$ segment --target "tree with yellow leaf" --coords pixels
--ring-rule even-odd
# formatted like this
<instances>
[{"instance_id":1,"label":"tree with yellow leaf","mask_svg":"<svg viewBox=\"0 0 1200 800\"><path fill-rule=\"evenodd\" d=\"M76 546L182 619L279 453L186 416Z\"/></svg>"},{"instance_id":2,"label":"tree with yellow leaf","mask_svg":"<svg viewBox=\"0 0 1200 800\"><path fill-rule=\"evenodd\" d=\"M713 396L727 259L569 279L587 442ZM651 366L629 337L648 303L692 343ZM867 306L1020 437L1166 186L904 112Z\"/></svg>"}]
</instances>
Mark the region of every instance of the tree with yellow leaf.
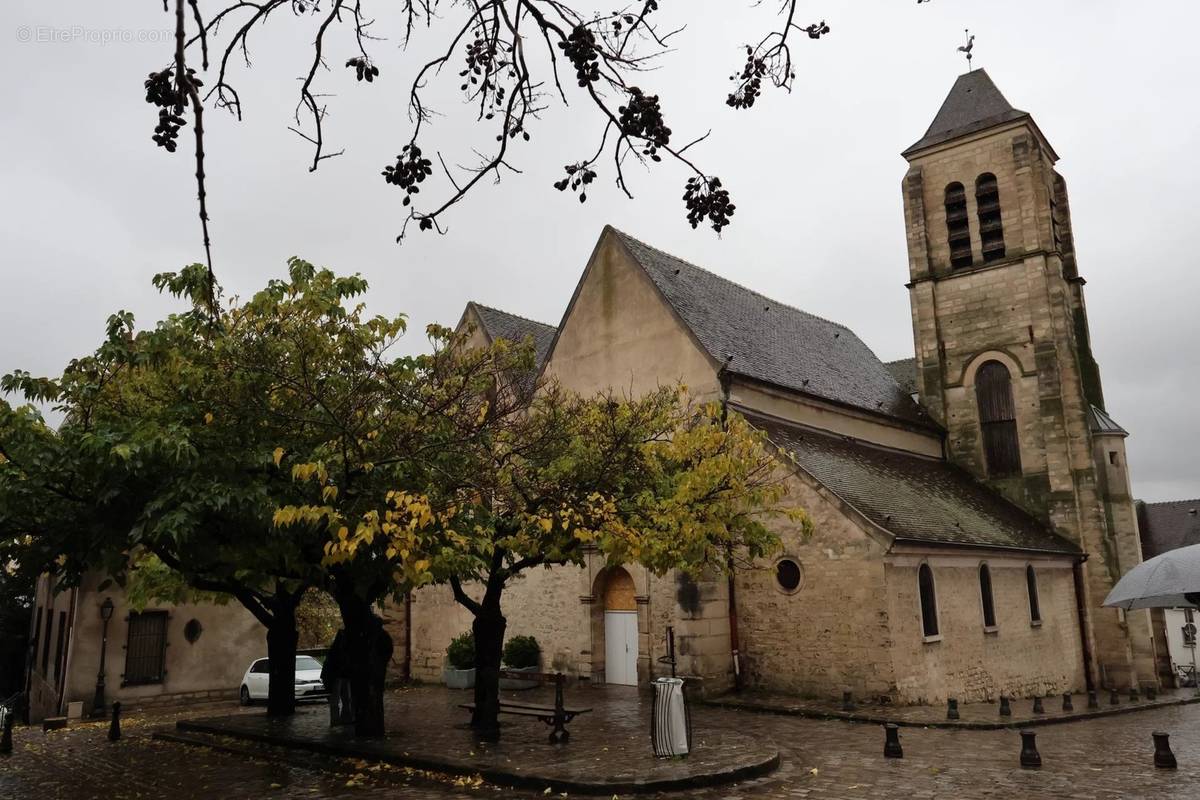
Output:
<instances>
[{"instance_id":1,"label":"tree with yellow leaf","mask_svg":"<svg viewBox=\"0 0 1200 800\"><path fill-rule=\"evenodd\" d=\"M501 603L505 587L524 570L582 563L589 549L603 553L612 563L641 563L660 575L670 570L725 570L765 554L779 543L764 520L779 513L805 520L802 510L789 508L776 460L766 449L763 436L736 414L726 415L719 404L691 405L682 390L666 387L634 400L610 394L582 398L549 382L537 388L527 402L499 413L486 409L490 422L454 448L432 448L412 464L406 481L387 496L387 505L355 518L325 514L332 533L326 560L333 565L382 560L402 574L407 584L449 583L458 602L472 613L476 653L475 709L472 724L482 738L498 738L499 673L506 622Z\"/></svg>"},{"instance_id":2,"label":"tree with yellow leaf","mask_svg":"<svg viewBox=\"0 0 1200 800\"><path fill-rule=\"evenodd\" d=\"M353 654L360 732L382 731L382 687L390 644L373 609L379 601L403 593L410 584L403 570L385 560L358 559L352 564L326 561L329 526L317 515L280 509L333 508L352 519L385 505L388 491L408 483L412 463L428 450L455 447L490 420L489 412L515 406L517 398L488 399L502 374L529 369L533 356L517 347L470 352L447 344L455 337L445 329L431 328L432 353L397 357L390 349L405 329L405 318L370 316L356 299L368 288L360 277L342 277L292 258L286 279L275 280L247 300L219 300L220 314L213 319L206 272L197 266L155 277L156 286L185 300L185 308L149 330L138 331L130 314L115 314L96 353L71 362L59 378L36 378L20 371L4 378L1 387L54 407L65 420L54 430L32 405L16 408L0 403L0 535L23 543L15 557L26 572L53 571L66 586L89 570L102 570L123 584L146 553L175 572L191 590L230 594L265 625L270 668L269 715L288 715L293 709L298 603L314 587L336 598ZM160 571L136 589L175 594L181 586Z\"/></svg>"}]
</instances>

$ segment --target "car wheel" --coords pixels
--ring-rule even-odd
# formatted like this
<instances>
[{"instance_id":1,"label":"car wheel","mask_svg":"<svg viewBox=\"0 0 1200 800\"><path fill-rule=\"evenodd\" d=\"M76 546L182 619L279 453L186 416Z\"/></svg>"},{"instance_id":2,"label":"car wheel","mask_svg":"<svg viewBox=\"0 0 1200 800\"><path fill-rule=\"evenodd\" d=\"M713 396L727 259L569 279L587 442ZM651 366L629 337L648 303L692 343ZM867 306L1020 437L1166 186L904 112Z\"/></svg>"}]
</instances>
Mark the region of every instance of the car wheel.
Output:
<instances>
[{"instance_id":1,"label":"car wheel","mask_svg":"<svg viewBox=\"0 0 1200 800\"><path fill-rule=\"evenodd\" d=\"M240 690L240 704L243 706L248 706L252 704L252 700L247 686L243 685Z\"/></svg>"}]
</instances>

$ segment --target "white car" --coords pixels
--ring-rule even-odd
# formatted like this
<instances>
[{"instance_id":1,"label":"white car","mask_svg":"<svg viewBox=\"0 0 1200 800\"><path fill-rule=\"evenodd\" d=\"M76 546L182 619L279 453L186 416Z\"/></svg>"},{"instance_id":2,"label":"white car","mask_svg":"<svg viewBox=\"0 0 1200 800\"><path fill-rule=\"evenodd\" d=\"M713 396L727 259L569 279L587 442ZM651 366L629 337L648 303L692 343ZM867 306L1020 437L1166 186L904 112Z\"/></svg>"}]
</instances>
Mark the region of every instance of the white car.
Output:
<instances>
[{"instance_id":1,"label":"white car","mask_svg":"<svg viewBox=\"0 0 1200 800\"><path fill-rule=\"evenodd\" d=\"M295 675L295 696L297 700L323 698L327 693L321 679L321 664L313 657L299 654L296 658ZM244 675L240 689L239 698L242 705L249 705L258 700L268 699L269 679L269 659L263 658L253 662Z\"/></svg>"}]
</instances>

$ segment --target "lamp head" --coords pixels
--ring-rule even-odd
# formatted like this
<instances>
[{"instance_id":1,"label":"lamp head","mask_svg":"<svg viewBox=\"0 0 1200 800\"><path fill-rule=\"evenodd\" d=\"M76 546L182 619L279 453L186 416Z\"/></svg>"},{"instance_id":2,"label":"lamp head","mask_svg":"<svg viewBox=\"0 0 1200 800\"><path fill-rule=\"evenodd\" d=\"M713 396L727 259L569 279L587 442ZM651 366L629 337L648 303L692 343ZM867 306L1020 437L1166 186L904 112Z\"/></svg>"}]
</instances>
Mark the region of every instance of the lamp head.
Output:
<instances>
[{"instance_id":1,"label":"lamp head","mask_svg":"<svg viewBox=\"0 0 1200 800\"><path fill-rule=\"evenodd\" d=\"M114 605L111 598L106 598L102 605L100 607L100 613L102 620L106 622L110 620L113 614L114 609Z\"/></svg>"}]
</instances>

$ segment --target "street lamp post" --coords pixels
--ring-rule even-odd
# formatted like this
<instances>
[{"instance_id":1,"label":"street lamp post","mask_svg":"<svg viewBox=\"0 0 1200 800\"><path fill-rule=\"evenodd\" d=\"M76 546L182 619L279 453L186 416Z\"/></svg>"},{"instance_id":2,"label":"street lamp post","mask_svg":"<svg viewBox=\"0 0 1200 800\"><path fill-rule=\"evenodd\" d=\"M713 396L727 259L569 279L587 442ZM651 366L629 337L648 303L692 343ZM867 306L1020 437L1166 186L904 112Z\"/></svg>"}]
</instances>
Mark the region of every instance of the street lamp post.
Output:
<instances>
[{"instance_id":1,"label":"street lamp post","mask_svg":"<svg viewBox=\"0 0 1200 800\"><path fill-rule=\"evenodd\" d=\"M100 607L100 615L103 622L100 662L93 702L92 717L101 717L105 715L105 678L107 635L108 624L113 615L114 607L111 598L106 598L104 602Z\"/></svg>"}]
</instances>

